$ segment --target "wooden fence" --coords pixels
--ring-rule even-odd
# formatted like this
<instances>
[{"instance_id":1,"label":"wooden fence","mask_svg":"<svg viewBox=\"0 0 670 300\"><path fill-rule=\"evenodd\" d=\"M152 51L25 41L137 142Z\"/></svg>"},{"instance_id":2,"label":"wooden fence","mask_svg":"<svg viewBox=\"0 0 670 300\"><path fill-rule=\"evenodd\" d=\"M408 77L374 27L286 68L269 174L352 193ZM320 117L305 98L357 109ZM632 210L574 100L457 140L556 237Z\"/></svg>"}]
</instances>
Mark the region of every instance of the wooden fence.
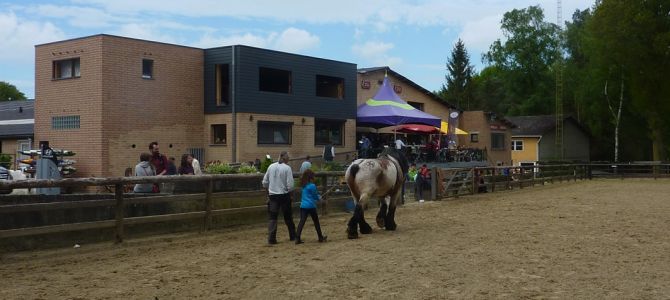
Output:
<instances>
[{"instance_id":1,"label":"wooden fence","mask_svg":"<svg viewBox=\"0 0 670 300\"><path fill-rule=\"evenodd\" d=\"M80 220L68 223L42 226L29 226L0 230L0 239L104 228L113 228L115 243L124 241L124 227L131 225L161 222L200 219L204 230L212 229L212 218L253 210L258 211L264 209L264 205L233 207L232 202L234 198L264 198L266 193L260 190L217 192L214 190L223 180L234 187L239 187L238 183L252 181L258 183L262 180L262 174L228 174L223 175L126 177L106 178L72 178L56 180L46 180L0 181L0 189L63 187L111 186L114 192L113 198L93 200L64 201L29 203L12 203L0 205L0 215L59 210L104 207L112 207L114 218L94 221L86 221ZM670 164L648 163L644 164L584 164L546 165L515 167L482 167L463 169L433 169L431 192L432 199L436 200L463 195L530 187L552 183L590 179L595 177L614 178L646 177L651 178L670 177ZM169 183L196 184L204 185L204 193L186 194L155 194L144 197L138 197L134 194L123 194L125 186L144 183L159 184ZM196 202L201 209L185 212L129 217L125 215L129 205L160 203L183 203L187 201ZM342 181L344 172L339 171L317 173L321 194L336 189L341 189L340 200L350 198L346 185ZM213 208L213 199L230 199L231 203L225 208ZM321 207L321 214L329 214L329 201L336 199L328 196ZM299 173L294 173L294 177L298 177Z\"/></svg>"}]
</instances>

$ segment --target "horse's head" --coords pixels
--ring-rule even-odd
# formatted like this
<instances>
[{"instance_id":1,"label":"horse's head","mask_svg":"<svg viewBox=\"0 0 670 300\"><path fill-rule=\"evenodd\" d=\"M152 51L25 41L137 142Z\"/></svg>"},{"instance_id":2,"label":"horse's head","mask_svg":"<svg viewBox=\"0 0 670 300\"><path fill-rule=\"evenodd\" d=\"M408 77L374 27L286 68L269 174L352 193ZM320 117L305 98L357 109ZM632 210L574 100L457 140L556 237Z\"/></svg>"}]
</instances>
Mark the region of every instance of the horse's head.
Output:
<instances>
[{"instance_id":1,"label":"horse's head","mask_svg":"<svg viewBox=\"0 0 670 300\"><path fill-rule=\"evenodd\" d=\"M379 156L382 157L382 156L393 157L400 165L403 174L407 174L407 173L409 169L409 162L404 153L393 148L389 147L387 148L386 148L381 152Z\"/></svg>"}]
</instances>

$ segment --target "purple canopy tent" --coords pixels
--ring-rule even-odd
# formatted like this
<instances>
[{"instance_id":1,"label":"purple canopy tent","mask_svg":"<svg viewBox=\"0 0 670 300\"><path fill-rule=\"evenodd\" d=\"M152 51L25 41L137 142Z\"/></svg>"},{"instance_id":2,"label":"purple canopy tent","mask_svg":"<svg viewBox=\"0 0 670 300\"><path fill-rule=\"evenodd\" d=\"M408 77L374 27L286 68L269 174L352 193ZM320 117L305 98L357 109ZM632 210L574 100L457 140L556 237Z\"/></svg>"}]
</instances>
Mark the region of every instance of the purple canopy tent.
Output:
<instances>
[{"instance_id":1,"label":"purple canopy tent","mask_svg":"<svg viewBox=\"0 0 670 300\"><path fill-rule=\"evenodd\" d=\"M423 124L436 127L440 127L441 119L437 117L421 111L413 107L399 97L393 90L392 86L389 81L388 77L385 77L381 87L374 97L368 100L357 108L357 126L379 128L404 124Z\"/></svg>"}]
</instances>

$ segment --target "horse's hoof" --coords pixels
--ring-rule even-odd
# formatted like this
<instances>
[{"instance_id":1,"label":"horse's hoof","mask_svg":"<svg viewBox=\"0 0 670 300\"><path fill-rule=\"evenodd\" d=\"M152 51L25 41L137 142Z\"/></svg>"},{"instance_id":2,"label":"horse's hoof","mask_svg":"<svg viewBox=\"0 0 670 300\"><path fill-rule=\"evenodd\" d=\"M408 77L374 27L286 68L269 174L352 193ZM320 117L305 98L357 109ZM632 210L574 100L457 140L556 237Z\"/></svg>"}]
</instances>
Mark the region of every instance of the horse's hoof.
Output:
<instances>
[{"instance_id":1,"label":"horse's hoof","mask_svg":"<svg viewBox=\"0 0 670 300\"><path fill-rule=\"evenodd\" d=\"M385 222L384 218L376 218L376 222L379 227L380 228L384 228L385 226Z\"/></svg>"},{"instance_id":2,"label":"horse's hoof","mask_svg":"<svg viewBox=\"0 0 670 300\"><path fill-rule=\"evenodd\" d=\"M353 231L348 229L347 230L347 235L348 239L357 239L358 237L358 232L354 229Z\"/></svg>"},{"instance_id":3,"label":"horse's hoof","mask_svg":"<svg viewBox=\"0 0 670 300\"><path fill-rule=\"evenodd\" d=\"M386 226L386 230L391 231L395 231L397 227L397 224L391 223L393 224L389 224Z\"/></svg>"},{"instance_id":4,"label":"horse's hoof","mask_svg":"<svg viewBox=\"0 0 670 300\"><path fill-rule=\"evenodd\" d=\"M362 223L361 225L360 223L360 232L363 234L368 234L372 233L372 229L370 225L366 223Z\"/></svg>"}]
</instances>

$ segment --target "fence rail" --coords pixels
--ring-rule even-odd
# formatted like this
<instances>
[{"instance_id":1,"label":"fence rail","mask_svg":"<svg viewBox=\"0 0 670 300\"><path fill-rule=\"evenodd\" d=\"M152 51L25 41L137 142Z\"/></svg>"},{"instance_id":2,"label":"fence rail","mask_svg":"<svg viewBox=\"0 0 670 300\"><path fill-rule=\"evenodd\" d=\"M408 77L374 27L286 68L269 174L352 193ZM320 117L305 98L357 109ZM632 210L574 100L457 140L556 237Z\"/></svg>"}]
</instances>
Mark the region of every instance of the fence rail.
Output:
<instances>
[{"instance_id":1,"label":"fence rail","mask_svg":"<svg viewBox=\"0 0 670 300\"><path fill-rule=\"evenodd\" d=\"M257 204L240 207L233 207L232 198L265 198L265 192L261 190L218 192L214 191L215 183L224 181L238 188L237 183L245 181L261 182L263 174L227 174L222 175L125 177L103 178L71 178L56 180L33 180L11 181L0 180L0 189L14 189L27 188L109 186L113 188L114 194L108 199L9 204L0 205L0 215L9 215L25 213L43 213L55 210L80 209L103 207L112 208L113 218L103 220L85 221L80 220L70 223L41 226L27 226L0 230L0 239L94 229L114 228L114 242L119 243L124 240L126 227L132 225L171 221L201 219L203 230L212 229L212 221L213 217L235 214L243 212L264 210L266 206ZM483 167L455 169L444 169L434 168L431 185L431 197L435 200L483 192L492 192L517 188L521 189L551 183L598 178L670 178L670 164L652 163L642 164L577 164L498 167ZM200 184L204 186L204 193L172 194L155 194L144 197L123 193L124 186L144 183L181 183ZM133 205L143 204L169 203L174 204L192 202L197 203L198 209L192 211L164 214L126 217L127 208ZM343 171L328 171L315 174L319 180L319 188L322 193L339 187L345 195L338 199L350 198L342 181ZM214 201L225 201L230 198L228 208L214 208ZM322 214L328 214L329 200L325 200L321 209ZM298 177L300 173L294 173L294 177Z\"/></svg>"}]
</instances>

